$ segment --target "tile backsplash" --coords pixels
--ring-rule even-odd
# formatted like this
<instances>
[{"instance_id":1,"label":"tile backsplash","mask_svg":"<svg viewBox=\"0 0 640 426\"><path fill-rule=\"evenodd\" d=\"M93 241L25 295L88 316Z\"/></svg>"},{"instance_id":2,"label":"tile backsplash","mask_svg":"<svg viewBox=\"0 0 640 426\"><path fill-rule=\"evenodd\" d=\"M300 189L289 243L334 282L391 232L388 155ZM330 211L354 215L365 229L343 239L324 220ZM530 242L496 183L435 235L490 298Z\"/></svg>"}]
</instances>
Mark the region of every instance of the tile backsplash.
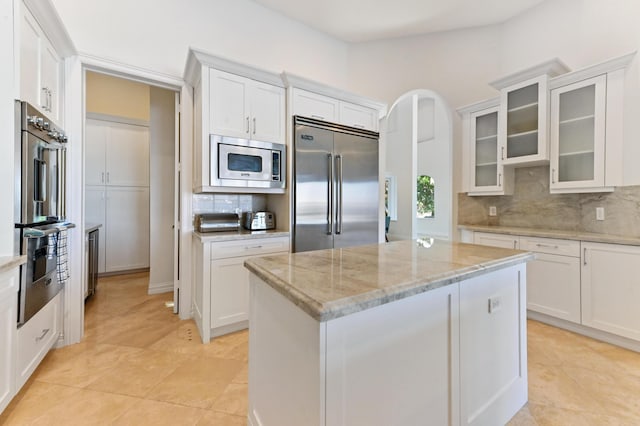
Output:
<instances>
[{"instance_id":1,"label":"tile backsplash","mask_svg":"<svg viewBox=\"0 0 640 426\"><path fill-rule=\"evenodd\" d=\"M482 225L536 228L601 233L615 235L640 236L640 186L620 187L609 193L549 194L549 166L540 166L515 169L515 183L514 194L510 196L469 196L464 193L458 194L458 223L462 225ZM603 207L605 212L605 221L596 221L596 207ZM489 206L497 206L497 216L489 216Z\"/></svg>"},{"instance_id":2,"label":"tile backsplash","mask_svg":"<svg viewBox=\"0 0 640 426\"><path fill-rule=\"evenodd\" d=\"M240 213L250 211L266 210L266 196L258 194L216 194L204 193L202 194L194 194L192 207L194 215L204 213Z\"/></svg>"}]
</instances>

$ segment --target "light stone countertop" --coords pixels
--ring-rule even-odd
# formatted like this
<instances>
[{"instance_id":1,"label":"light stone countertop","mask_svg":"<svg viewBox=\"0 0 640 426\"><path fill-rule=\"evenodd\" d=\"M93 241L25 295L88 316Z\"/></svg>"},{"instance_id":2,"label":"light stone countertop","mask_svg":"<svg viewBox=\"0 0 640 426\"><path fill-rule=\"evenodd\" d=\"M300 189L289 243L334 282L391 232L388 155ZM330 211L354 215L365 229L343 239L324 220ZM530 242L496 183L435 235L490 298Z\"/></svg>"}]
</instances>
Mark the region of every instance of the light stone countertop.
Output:
<instances>
[{"instance_id":1,"label":"light stone countertop","mask_svg":"<svg viewBox=\"0 0 640 426\"><path fill-rule=\"evenodd\" d=\"M576 231L550 230L534 228L495 226L471 225L459 225L458 228L464 230L493 233L522 236L534 237L551 238L592 242L640 246L640 237L634 237L592 233Z\"/></svg>"},{"instance_id":2,"label":"light stone countertop","mask_svg":"<svg viewBox=\"0 0 640 426\"><path fill-rule=\"evenodd\" d=\"M422 243L418 239L347 248L323 250L255 258L245 261L245 266L269 285L318 321L327 321L434 289L490 272L533 260L534 255L528 252L458 243L435 239L431 245Z\"/></svg>"},{"instance_id":3,"label":"light stone countertop","mask_svg":"<svg viewBox=\"0 0 640 426\"><path fill-rule=\"evenodd\" d=\"M289 237L290 233L286 231L275 230L259 231L250 231L245 229L241 229L237 231L212 232L204 233L194 232L194 237L198 239L201 243L226 241L245 240L261 238Z\"/></svg>"},{"instance_id":4,"label":"light stone countertop","mask_svg":"<svg viewBox=\"0 0 640 426\"><path fill-rule=\"evenodd\" d=\"M20 256L0 256L0 273L8 272L18 267L23 264L27 262L27 256L24 255Z\"/></svg>"}]
</instances>

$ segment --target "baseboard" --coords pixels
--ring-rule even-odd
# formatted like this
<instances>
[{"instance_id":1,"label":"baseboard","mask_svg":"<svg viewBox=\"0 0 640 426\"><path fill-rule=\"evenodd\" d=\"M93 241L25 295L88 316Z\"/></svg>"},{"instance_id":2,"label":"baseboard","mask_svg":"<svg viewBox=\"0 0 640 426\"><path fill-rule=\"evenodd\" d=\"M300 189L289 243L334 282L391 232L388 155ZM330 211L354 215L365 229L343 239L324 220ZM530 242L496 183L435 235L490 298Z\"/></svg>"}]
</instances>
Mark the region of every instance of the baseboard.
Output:
<instances>
[{"instance_id":1,"label":"baseboard","mask_svg":"<svg viewBox=\"0 0 640 426\"><path fill-rule=\"evenodd\" d=\"M563 329L614 345L637 352L640 352L640 342L589 327L567 321L536 312L531 311L527 311L527 318L534 320Z\"/></svg>"},{"instance_id":2,"label":"baseboard","mask_svg":"<svg viewBox=\"0 0 640 426\"><path fill-rule=\"evenodd\" d=\"M151 268L145 267L147 268L141 268L126 270L122 270L107 272L103 272L98 274L98 278L114 276L121 275L135 274L136 273L149 272Z\"/></svg>"},{"instance_id":3,"label":"baseboard","mask_svg":"<svg viewBox=\"0 0 640 426\"><path fill-rule=\"evenodd\" d=\"M250 326L248 320L244 320L236 323L211 329L211 336L212 338L221 336L227 334L246 329Z\"/></svg>"},{"instance_id":4,"label":"baseboard","mask_svg":"<svg viewBox=\"0 0 640 426\"><path fill-rule=\"evenodd\" d=\"M174 286L173 282L163 282L159 283L151 283L149 284L148 293L150 295L155 294L159 294L164 293L173 292L174 288Z\"/></svg>"}]
</instances>

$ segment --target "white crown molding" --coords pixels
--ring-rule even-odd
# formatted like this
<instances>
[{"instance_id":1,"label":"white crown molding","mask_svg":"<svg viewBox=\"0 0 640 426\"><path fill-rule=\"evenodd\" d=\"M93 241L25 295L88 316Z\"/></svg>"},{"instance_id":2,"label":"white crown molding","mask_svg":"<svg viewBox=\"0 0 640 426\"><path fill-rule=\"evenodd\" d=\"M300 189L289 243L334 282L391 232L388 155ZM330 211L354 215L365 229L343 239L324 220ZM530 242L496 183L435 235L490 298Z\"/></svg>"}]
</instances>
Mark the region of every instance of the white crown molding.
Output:
<instances>
[{"instance_id":1,"label":"white crown molding","mask_svg":"<svg viewBox=\"0 0 640 426\"><path fill-rule=\"evenodd\" d=\"M630 64L636 55L636 51L635 51L628 54L610 59L601 63L589 66L585 68L561 75L549 80L548 87L550 89L554 89L574 82L583 80L614 71L625 68Z\"/></svg>"},{"instance_id":2,"label":"white crown molding","mask_svg":"<svg viewBox=\"0 0 640 426\"><path fill-rule=\"evenodd\" d=\"M219 70L242 76L276 86L280 87L284 86L279 74L263 70L250 65L243 64L223 57L213 55L197 49L190 48L185 69L184 77L187 82L192 82L196 76L196 67L197 63Z\"/></svg>"},{"instance_id":3,"label":"white crown molding","mask_svg":"<svg viewBox=\"0 0 640 426\"><path fill-rule=\"evenodd\" d=\"M456 109L457 113L461 116L465 114L490 108L499 106L500 102L500 97L493 98L480 101L460 107Z\"/></svg>"},{"instance_id":4,"label":"white crown molding","mask_svg":"<svg viewBox=\"0 0 640 426\"><path fill-rule=\"evenodd\" d=\"M569 72L570 68L562 61L558 57L506 76L489 83L495 89L500 90L511 85L546 74L550 77L554 77Z\"/></svg>"},{"instance_id":5,"label":"white crown molding","mask_svg":"<svg viewBox=\"0 0 640 426\"><path fill-rule=\"evenodd\" d=\"M65 27L57 11L50 0L23 0L25 5L33 15L36 20L59 55L64 58L75 55L77 51L74 44Z\"/></svg>"},{"instance_id":6,"label":"white crown molding","mask_svg":"<svg viewBox=\"0 0 640 426\"><path fill-rule=\"evenodd\" d=\"M284 71L281 75L284 84L286 88L296 88L344 101L371 108L379 111L379 118L385 117L388 111L388 106L386 103L368 98L342 90L302 77Z\"/></svg>"},{"instance_id":7,"label":"white crown molding","mask_svg":"<svg viewBox=\"0 0 640 426\"><path fill-rule=\"evenodd\" d=\"M145 120L115 115L102 113L90 112L86 112L86 118L89 119L116 123L132 125L143 127L149 127L150 125L149 120Z\"/></svg>"}]
</instances>

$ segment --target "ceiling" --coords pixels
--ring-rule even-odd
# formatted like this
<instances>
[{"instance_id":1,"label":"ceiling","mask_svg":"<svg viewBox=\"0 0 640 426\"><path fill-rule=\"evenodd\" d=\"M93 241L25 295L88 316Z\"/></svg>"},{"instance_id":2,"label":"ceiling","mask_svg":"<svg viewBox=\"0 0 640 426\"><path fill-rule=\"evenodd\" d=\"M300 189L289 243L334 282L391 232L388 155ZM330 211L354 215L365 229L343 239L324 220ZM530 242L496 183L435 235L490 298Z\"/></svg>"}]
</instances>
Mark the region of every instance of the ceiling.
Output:
<instances>
[{"instance_id":1,"label":"ceiling","mask_svg":"<svg viewBox=\"0 0 640 426\"><path fill-rule=\"evenodd\" d=\"M264 6L346 42L362 42L487 25L503 22L540 3L545 0L357 0L253 0Z\"/></svg>"}]
</instances>

